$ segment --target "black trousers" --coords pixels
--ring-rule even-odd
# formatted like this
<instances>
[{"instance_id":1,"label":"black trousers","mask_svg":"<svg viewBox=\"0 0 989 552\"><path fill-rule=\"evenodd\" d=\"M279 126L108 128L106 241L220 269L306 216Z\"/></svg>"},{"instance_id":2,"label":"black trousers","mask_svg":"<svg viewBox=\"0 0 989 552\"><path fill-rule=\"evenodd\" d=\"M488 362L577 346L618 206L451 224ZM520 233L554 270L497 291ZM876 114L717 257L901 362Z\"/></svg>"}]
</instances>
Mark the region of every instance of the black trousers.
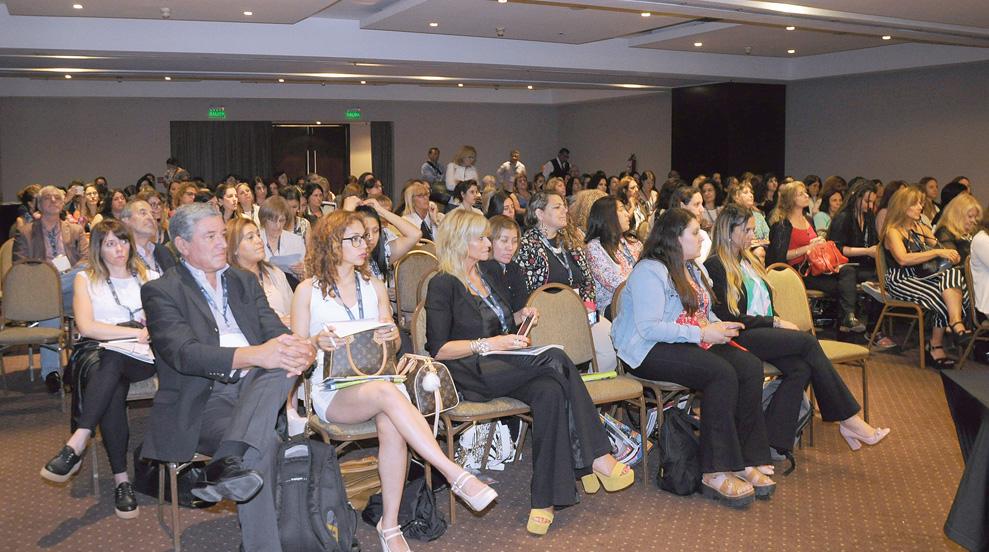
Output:
<instances>
[{"instance_id":1,"label":"black trousers","mask_svg":"<svg viewBox=\"0 0 989 552\"><path fill-rule=\"evenodd\" d=\"M641 364L633 373L638 377L658 381L668 381L702 391L700 447L701 467L703 473L741 470L745 467L771 463L765 423L761 407L763 374L762 361L752 354L729 345L715 345L706 351L695 344L681 343L656 343Z\"/></svg>"},{"instance_id":2,"label":"black trousers","mask_svg":"<svg viewBox=\"0 0 989 552\"><path fill-rule=\"evenodd\" d=\"M824 421L839 421L848 419L860 411L859 405L823 351L816 337L806 332L772 328L757 328L741 332L736 341L762 360L771 363L783 373L782 380L765 413L767 432L770 446L791 451L795 438L796 425L803 391L810 381Z\"/></svg>"},{"instance_id":3,"label":"black trousers","mask_svg":"<svg viewBox=\"0 0 989 552\"><path fill-rule=\"evenodd\" d=\"M447 362L459 387L472 392L487 400L503 396L515 398L530 406L532 414L533 476L530 487L532 509L577 504L576 478L591 473L591 465L595 458L611 453L611 445L597 412L577 369L562 350L552 349L537 356L496 355L483 357L478 361L476 356ZM480 377L473 377L474 372L468 365L479 362Z\"/></svg>"},{"instance_id":4,"label":"black trousers","mask_svg":"<svg viewBox=\"0 0 989 552\"><path fill-rule=\"evenodd\" d=\"M838 299L843 316L855 313L856 297L856 286L859 281L856 267L846 265L840 269L839 274L808 275L804 277L805 288L823 292L830 297Z\"/></svg>"},{"instance_id":5,"label":"black trousers","mask_svg":"<svg viewBox=\"0 0 989 552\"><path fill-rule=\"evenodd\" d=\"M122 354L104 349L99 352L99 364L90 371L84 392L83 401L79 422L79 428L93 430L99 425L111 468L114 474L127 472L127 451L129 439L129 428L126 411L126 398L130 384L152 377L155 373L154 365L142 362Z\"/></svg>"}]
</instances>

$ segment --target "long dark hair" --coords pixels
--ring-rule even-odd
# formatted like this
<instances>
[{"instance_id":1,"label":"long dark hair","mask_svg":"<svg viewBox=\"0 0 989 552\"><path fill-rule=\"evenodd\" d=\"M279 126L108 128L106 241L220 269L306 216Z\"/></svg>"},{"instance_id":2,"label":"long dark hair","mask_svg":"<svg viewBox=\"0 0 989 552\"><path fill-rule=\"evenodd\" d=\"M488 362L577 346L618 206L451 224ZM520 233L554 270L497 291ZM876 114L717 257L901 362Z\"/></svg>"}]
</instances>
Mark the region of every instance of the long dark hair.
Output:
<instances>
[{"instance_id":1,"label":"long dark hair","mask_svg":"<svg viewBox=\"0 0 989 552\"><path fill-rule=\"evenodd\" d=\"M379 230L379 237L375 248L369 252L369 261L376 264L384 280L387 281L389 270L388 261L386 257L384 246L384 229L381 223L381 219L373 207L365 205L357 206L355 211L364 217L373 218L378 222Z\"/></svg>"},{"instance_id":2,"label":"long dark hair","mask_svg":"<svg viewBox=\"0 0 989 552\"><path fill-rule=\"evenodd\" d=\"M861 179L850 187L845 195L841 206L835 216L847 210L849 211L851 215L856 216L860 214L860 206L862 197L870 193L875 193L877 190L877 185L872 180ZM825 205L822 199L822 207Z\"/></svg>"},{"instance_id":3,"label":"long dark hair","mask_svg":"<svg viewBox=\"0 0 989 552\"><path fill-rule=\"evenodd\" d=\"M678 207L672 207L657 217L646 241L640 257L640 262L647 259L659 261L666 266L670 279L681 300L682 304L688 315L693 315L698 309L698 298L685 273L684 267L698 270L693 261L689 263L692 267L685 261L679 239L691 221L696 221L696 217L685 209ZM702 276L701 280L710 295L710 289L706 281Z\"/></svg>"},{"instance_id":4,"label":"long dark hair","mask_svg":"<svg viewBox=\"0 0 989 552\"><path fill-rule=\"evenodd\" d=\"M593 203L588 216L585 244L596 238L599 239L602 246L613 261L617 262L616 254L623 234L617 212L619 200L612 196L606 196L600 198Z\"/></svg>"},{"instance_id":5,"label":"long dark hair","mask_svg":"<svg viewBox=\"0 0 989 552\"><path fill-rule=\"evenodd\" d=\"M502 190L491 195L489 199L487 210L485 216L490 219L495 216L503 215L505 204L511 201L510 195Z\"/></svg>"}]
</instances>

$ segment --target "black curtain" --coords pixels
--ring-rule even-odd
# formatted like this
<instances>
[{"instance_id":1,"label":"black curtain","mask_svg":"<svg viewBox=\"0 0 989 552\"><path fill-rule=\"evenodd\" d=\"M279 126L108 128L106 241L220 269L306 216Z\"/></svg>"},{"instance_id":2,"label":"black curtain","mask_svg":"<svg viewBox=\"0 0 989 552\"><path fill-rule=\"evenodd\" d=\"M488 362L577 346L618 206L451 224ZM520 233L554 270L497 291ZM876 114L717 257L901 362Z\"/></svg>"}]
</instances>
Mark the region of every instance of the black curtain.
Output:
<instances>
[{"instance_id":1,"label":"black curtain","mask_svg":"<svg viewBox=\"0 0 989 552\"><path fill-rule=\"evenodd\" d=\"M392 122L371 122L371 149L372 171L383 183L383 193L394 198L393 192L396 188L394 177L394 155L393 126Z\"/></svg>"},{"instance_id":2,"label":"black curtain","mask_svg":"<svg viewBox=\"0 0 989 552\"><path fill-rule=\"evenodd\" d=\"M272 123L267 121L232 121L228 122L190 121L172 121L170 125L171 154L194 176L202 176L211 186L231 172L251 182L255 176L267 177L271 169L271 145Z\"/></svg>"}]
</instances>

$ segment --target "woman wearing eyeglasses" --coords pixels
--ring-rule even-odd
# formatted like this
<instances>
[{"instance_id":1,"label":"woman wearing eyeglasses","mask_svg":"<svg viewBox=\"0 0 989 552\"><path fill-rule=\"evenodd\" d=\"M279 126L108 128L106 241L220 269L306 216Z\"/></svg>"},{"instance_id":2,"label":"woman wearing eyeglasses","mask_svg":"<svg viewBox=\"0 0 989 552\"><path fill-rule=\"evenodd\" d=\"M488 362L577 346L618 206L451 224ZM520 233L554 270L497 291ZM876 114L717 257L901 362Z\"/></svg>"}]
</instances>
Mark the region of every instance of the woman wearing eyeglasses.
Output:
<instances>
[{"instance_id":1,"label":"woman wearing eyeglasses","mask_svg":"<svg viewBox=\"0 0 989 552\"><path fill-rule=\"evenodd\" d=\"M314 382L312 400L317 415L326 422L354 424L371 419L375 421L379 443L379 475L382 486L382 518L376 527L383 552L403 552L409 549L397 521L404 486L407 461L407 447L411 447L450 481L453 491L476 511L483 510L497 497L497 493L447 458L440 448L423 416L410 402L403 386L382 382L369 382L340 390L330 392ZM295 334L310 338L314 345L325 352L331 352L344 342L334 332L334 324L351 320L376 320L390 324L375 331L375 338L380 341L398 341L399 333L394 325L387 291L382 281L372 276L367 262L369 245L363 217L355 212L336 211L321 218L313 230L312 246L306 257L306 270L313 276L299 284L294 296L292 311L292 329Z\"/></svg>"},{"instance_id":2,"label":"woman wearing eyeglasses","mask_svg":"<svg viewBox=\"0 0 989 552\"><path fill-rule=\"evenodd\" d=\"M140 286L160 275L146 268L139 260L130 234L122 222L110 219L93 226L88 259L90 267L75 276L73 303L76 327L83 340L77 343L71 361L79 383L73 393L72 435L56 456L51 459L41 471L41 477L57 483L65 483L79 470L81 458L96 428L100 428L114 478L115 512L118 517L129 520L138 516L138 504L127 471L127 457L129 430L126 409L126 398L130 384L152 377L155 373L154 364L143 362L117 352L99 348L99 341L132 340L144 344L150 342L140 295Z\"/></svg>"}]
</instances>

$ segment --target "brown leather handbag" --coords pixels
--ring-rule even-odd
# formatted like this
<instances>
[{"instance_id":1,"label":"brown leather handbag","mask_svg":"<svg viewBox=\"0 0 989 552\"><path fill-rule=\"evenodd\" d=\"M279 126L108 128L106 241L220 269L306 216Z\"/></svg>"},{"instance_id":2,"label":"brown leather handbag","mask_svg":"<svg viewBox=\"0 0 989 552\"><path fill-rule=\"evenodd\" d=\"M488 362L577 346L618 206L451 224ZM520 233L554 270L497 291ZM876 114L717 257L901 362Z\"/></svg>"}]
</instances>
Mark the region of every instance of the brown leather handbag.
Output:
<instances>
[{"instance_id":1,"label":"brown leather handbag","mask_svg":"<svg viewBox=\"0 0 989 552\"><path fill-rule=\"evenodd\" d=\"M433 427L434 436L437 433L440 413L456 407L459 403L460 399L455 383L447 367L427 356L406 354L398 362L397 373L406 376L405 385L411 399L423 416L435 416Z\"/></svg>"},{"instance_id":2,"label":"brown leather handbag","mask_svg":"<svg viewBox=\"0 0 989 552\"><path fill-rule=\"evenodd\" d=\"M359 376L396 375L396 360L397 350L395 342L378 342L374 340L374 330L366 330L343 338L343 345L331 352L324 355L323 364L323 377L348 377Z\"/></svg>"}]
</instances>

